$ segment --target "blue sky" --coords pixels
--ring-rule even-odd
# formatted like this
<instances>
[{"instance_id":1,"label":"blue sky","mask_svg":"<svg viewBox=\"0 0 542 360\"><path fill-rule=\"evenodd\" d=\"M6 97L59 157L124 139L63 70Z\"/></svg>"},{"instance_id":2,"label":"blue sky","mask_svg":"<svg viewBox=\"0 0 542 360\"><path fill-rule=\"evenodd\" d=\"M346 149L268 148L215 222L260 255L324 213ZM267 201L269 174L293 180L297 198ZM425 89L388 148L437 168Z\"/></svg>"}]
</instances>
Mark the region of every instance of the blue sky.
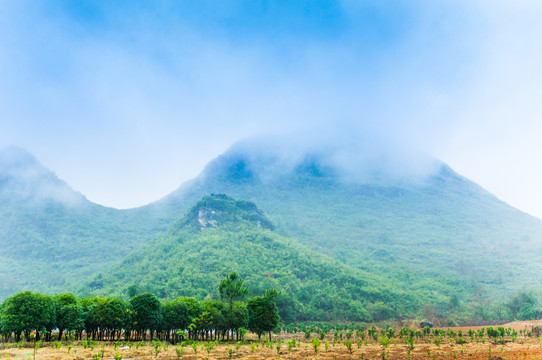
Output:
<instances>
[{"instance_id":1,"label":"blue sky","mask_svg":"<svg viewBox=\"0 0 542 360\"><path fill-rule=\"evenodd\" d=\"M184 181L197 175L204 165L239 139L259 134L297 134L299 141L311 142L333 132L338 139L345 133L361 142L372 138L375 146L389 151L418 150L434 155L513 205L542 217L542 170L536 165L542 150L537 134L542 133L540 101L541 53L541 6L535 1L259 1L23 1L0 2L0 146L19 145L34 153L40 161L93 201L114 207L130 207L150 202L172 191Z\"/></svg>"}]
</instances>

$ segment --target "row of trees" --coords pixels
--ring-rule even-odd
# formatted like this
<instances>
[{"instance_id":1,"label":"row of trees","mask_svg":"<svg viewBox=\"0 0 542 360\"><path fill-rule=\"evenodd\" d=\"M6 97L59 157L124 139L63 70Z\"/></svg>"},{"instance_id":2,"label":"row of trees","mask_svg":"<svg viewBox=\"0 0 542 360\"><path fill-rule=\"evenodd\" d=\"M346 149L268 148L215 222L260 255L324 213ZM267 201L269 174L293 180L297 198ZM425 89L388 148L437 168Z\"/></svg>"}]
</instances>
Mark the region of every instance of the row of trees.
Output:
<instances>
[{"instance_id":1,"label":"row of trees","mask_svg":"<svg viewBox=\"0 0 542 360\"><path fill-rule=\"evenodd\" d=\"M79 299L71 293L61 294L53 296L27 291L18 293L5 300L0 309L0 331L7 342L11 337L18 342L23 335L28 341L33 333L38 340L52 341L53 331L58 331L58 339L62 339L63 335L68 333L78 340L87 339L116 341L124 335L125 340L145 340L148 334L151 341L155 336L174 343L187 337L193 339L229 340L231 336L241 339L248 329L260 336L266 332L270 333L278 324L280 320L276 303L279 292L273 289L267 290L264 295L252 297L243 302L248 290L236 273L230 273L219 285L220 298L225 302L214 299L199 300L189 297L183 297L161 303L156 296L150 293L135 294L128 302L118 298L95 297Z\"/></svg>"}]
</instances>

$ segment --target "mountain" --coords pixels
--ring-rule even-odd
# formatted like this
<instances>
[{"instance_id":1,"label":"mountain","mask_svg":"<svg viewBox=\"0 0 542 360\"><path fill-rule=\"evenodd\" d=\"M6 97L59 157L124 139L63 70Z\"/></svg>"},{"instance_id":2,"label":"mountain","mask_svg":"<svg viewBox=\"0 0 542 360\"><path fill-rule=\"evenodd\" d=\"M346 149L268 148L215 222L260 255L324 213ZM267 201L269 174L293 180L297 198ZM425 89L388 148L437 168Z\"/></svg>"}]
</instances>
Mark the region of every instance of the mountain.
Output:
<instances>
[{"instance_id":1,"label":"mountain","mask_svg":"<svg viewBox=\"0 0 542 360\"><path fill-rule=\"evenodd\" d=\"M93 295L126 296L129 288L135 286L142 290L151 291L166 299L182 296L195 296L201 299L219 297L217 285L228 273L235 271L240 274L251 291L250 295L261 294L267 289L273 287L283 293L279 305L282 317L285 321L306 320L347 320L366 321L381 318L383 312L411 313L420 305L414 297L386 286L381 277L338 263L328 256L322 255L274 232L274 226L254 203L234 199L222 194L205 196L193 206L188 211L168 232L128 256L124 261L98 276L87 286Z\"/></svg>"},{"instance_id":2,"label":"mountain","mask_svg":"<svg viewBox=\"0 0 542 360\"><path fill-rule=\"evenodd\" d=\"M141 225L122 211L93 204L62 181L56 175L45 168L30 154L23 149L12 147L0 151L0 299L20 290L31 289L46 292L63 291L74 288L79 281L92 275L99 269L106 267L125 256L140 243L149 238Z\"/></svg>"},{"instance_id":3,"label":"mountain","mask_svg":"<svg viewBox=\"0 0 542 360\"><path fill-rule=\"evenodd\" d=\"M38 164L32 156L19 150L11 150L0 156L0 298L22 289L30 289L51 292L81 289L81 293L104 293L113 289L109 283L118 284L118 294L139 275L131 274L122 281L109 273L121 263L136 267L137 258L152 260L146 279L156 280L155 271L165 278L172 268L164 246L169 240L172 250L175 244L172 226L196 242L192 245L203 255L208 247L212 257L201 256L199 266L190 265L195 271L183 270L183 278L207 279L204 287L191 285L174 273L175 281L158 281L152 288L164 297L179 293L186 285L186 295L212 296L210 284L234 267L234 260L246 267L241 256L230 260L229 267L215 269L220 263L213 254L211 235L215 231L218 243L230 239L241 247L243 233L235 234L230 229L214 228L188 236L190 225L178 223L180 218L195 220L194 216L186 215L193 205L209 194L223 194L257 204L270 224L269 228L246 227L259 237L267 236L278 243L291 245L300 253L334 267L333 273L348 274L378 292L388 289L394 294L401 294L418 306L416 312L425 308L445 317L450 311L452 303L483 312L521 290L542 288L542 221L513 208L435 159L420 159L412 157L375 156L336 147L317 146L305 149L277 142L258 139L239 143L207 165L202 174L166 197L146 206L128 210L115 210L91 203ZM373 300L358 299L362 305L374 304ZM308 302L296 294L291 301ZM150 243L160 245L156 255ZM239 223L250 221L239 214ZM251 280L255 288L261 279ZM403 314L409 311L397 310L394 314ZM80 284L92 284L84 290ZM287 286L285 280L275 285Z\"/></svg>"},{"instance_id":4,"label":"mountain","mask_svg":"<svg viewBox=\"0 0 542 360\"><path fill-rule=\"evenodd\" d=\"M425 164L421 170L416 166L401 173L385 168L388 164L368 163L340 165L332 150L307 152L293 156L279 147L258 140L238 144L209 164L199 177L165 198L140 210L160 214L164 220L171 214L181 213L204 194L221 193L254 202L269 216L279 234L298 240L300 244L349 266L377 276L383 276L399 290L418 293L422 303L431 304L439 311L445 313L451 298L456 296L461 302L480 306L490 300L502 300L521 289L536 289L542 287L542 281L538 275L542 269L542 221L511 207L469 180L459 175L445 164L435 160L419 162Z\"/></svg>"}]
</instances>

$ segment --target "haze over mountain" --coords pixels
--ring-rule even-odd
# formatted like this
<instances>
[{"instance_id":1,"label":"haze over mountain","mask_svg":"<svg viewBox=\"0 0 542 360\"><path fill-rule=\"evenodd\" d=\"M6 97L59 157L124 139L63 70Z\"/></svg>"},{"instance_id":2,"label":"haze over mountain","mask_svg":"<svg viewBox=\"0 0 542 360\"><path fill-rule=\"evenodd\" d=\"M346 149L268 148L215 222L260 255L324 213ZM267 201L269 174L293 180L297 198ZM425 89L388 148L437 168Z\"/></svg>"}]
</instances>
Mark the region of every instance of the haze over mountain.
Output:
<instances>
[{"instance_id":1,"label":"haze over mountain","mask_svg":"<svg viewBox=\"0 0 542 360\"><path fill-rule=\"evenodd\" d=\"M247 252L252 245L240 233L218 230L215 238L184 232L182 245L178 245L179 237L173 234L183 227L177 223L203 196L220 193L256 203L273 225L272 240L309 255L308 263L317 258L329 265L335 273L349 273L357 281L366 281L378 291L387 288L409 296L419 311L422 304L431 304L442 312L446 311L451 297L455 295L465 302L481 305L488 299L499 300L521 289L539 288L542 284L538 275L542 269L542 221L511 207L437 160L390 152L384 156L375 152L348 154L344 147L298 148L273 139L259 139L239 143L210 163L201 175L165 198L143 207L127 210L116 210L92 204L78 194L79 201L71 204L49 197L43 204L10 188L24 189L20 179L11 175L11 168L25 168L26 155L11 163L21 166L3 165L0 210L2 214L0 242L8 245L1 250L3 287L1 297L25 288L54 291L72 291L79 288L82 293L112 289L119 292L133 282L140 282L165 297L177 294L204 296L210 292L209 287L187 286L188 276L218 278L231 269L249 269L246 275L255 285L262 279L244 261L237 264L230 258L222 268L211 245L212 238L228 247L228 238ZM186 263L188 269L198 263L198 270L169 276L174 263ZM188 257L193 246L198 249L195 255L210 252L213 256ZM52 174L42 170L39 177L57 179ZM138 261L154 265L143 269ZM119 277L119 269L125 269L124 277ZM169 229L167 235L155 236ZM79 284L92 284L83 288Z\"/></svg>"}]
</instances>

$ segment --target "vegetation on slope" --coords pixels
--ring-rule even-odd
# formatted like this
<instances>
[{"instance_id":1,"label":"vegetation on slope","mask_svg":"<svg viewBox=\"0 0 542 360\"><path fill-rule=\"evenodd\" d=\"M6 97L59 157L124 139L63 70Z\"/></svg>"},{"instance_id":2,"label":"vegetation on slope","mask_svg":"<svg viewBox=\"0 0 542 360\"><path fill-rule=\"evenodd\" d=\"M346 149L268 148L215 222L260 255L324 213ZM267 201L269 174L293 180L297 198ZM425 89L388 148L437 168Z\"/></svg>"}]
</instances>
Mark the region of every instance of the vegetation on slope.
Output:
<instances>
[{"instance_id":1,"label":"vegetation on slope","mask_svg":"<svg viewBox=\"0 0 542 360\"><path fill-rule=\"evenodd\" d=\"M194 296L199 299L218 297L214 284L227 273L235 271L243 275L252 293L260 293L270 288L274 288L286 294L279 299L279 308L285 321L313 319L324 320L379 320L417 311L420 306L420 301L405 292L391 290L381 278L337 263L328 257L314 252L290 239L280 236L271 230L272 226L267 219L252 203L232 199L224 195L211 195L204 198L189 210L186 216L169 231L145 247L132 253L119 265L99 276L89 284L95 294L122 296L135 284L166 299L182 296Z\"/></svg>"},{"instance_id":2,"label":"vegetation on slope","mask_svg":"<svg viewBox=\"0 0 542 360\"><path fill-rule=\"evenodd\" d=\"M10 148L0 152L0 300L18 291L29 289L52 292L72 289L84 279L95 275L98 270L110 266L156 233L144 227L147 222L128 216L125 212L93 204L74 191L52 173L43 167L29 154L22 149Z\"/></svg>"},{"instance_id":3,"label":"vegetation on slope","mask_svg":"<svg viewBox=\"0 0 542 360\"><path fill-rule=\"evenodd\" d=\"M384 283L401 291L415 293L422 303L428 305L439 315L448 317L451 299L459 298L462 306L480 309L480 318L490 318L489 302L497 304L520 290L542 288L542 281L538 275L542 270L542 222L505 204L475 184L460 176L444 164L437 164L436 170L421 178L390 179L383 176L347 176L319 155L306 156L293 165L287 166L269 156L267 149L262 153L249 147L230 151L210 164L199 178L163 200L140 210L167 213L178 213L184 210L199 197L207 193L222 192L257 203L275 224L277 232L343 264L386 279Z\"/></svg>"}]
</instances>

